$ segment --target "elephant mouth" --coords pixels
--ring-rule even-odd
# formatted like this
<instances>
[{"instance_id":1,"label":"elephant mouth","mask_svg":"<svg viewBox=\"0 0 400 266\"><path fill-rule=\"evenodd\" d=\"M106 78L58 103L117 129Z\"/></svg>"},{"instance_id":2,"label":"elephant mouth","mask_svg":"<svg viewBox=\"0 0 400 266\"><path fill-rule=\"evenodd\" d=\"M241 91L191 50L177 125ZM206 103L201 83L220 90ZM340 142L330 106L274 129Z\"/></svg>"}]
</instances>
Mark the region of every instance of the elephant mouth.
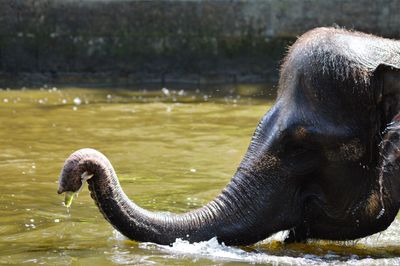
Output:
<instances>
[{"instance_id":1,"label":"elephant mouth","mask_svg":"<svg viewBox=\"0 0 400 266\"><path fill-rule=\"evenodd\" d=\"M74 191L72 190L66 190L62 184L62 183L63 182L59 181L59 187L57 193L60 194L65 193L64 204L68 209L71 205L74 198L75 197L79 194L87 180L88 180L93 177L93 174L89 174L88 172L85 172L81 175L80 180L80 185L78 189ZM61 180L62 179L60 177L59 180Z\"/></svg>"}]
</instances>

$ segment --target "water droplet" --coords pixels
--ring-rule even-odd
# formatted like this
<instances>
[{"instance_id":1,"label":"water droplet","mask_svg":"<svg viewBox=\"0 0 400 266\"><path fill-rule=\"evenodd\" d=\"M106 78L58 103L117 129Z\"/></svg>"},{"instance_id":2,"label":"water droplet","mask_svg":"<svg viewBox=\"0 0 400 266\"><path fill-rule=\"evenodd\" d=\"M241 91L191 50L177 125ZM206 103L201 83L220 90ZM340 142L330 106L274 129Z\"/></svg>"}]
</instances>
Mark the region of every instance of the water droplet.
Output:
<instances>
[{"instance_id":1,"label":"water droplet","mask_svg":"<svg viewBox=\"0 0 400 266\"><path fill-rule=\"evenodd\" d=\"M162 88L161 90L164 95L166 96L170 95L170 93L168 89L166 88Z\"/></svg>"},{"instance_id":2,"label":"water droplet","mask_svg":"<svg viewBox=\"0 0 400 266\"><path fill-rule=\"evenodd\" d=\"M81 99L78 97L77 97L73 99L74 104L79 105L82 103Z\"/></svg>"},{"instance_id":3,"label":"water droplet","mask_svg":"<svg viewBox=\"0 0 400 266\"><path fill-rule=\"evenodd\" d=\"M380 219L383 215L385 212L385 208L382 208L379 213L377 217L376 218L376 219Z\"/></svg>"}]
</instances>

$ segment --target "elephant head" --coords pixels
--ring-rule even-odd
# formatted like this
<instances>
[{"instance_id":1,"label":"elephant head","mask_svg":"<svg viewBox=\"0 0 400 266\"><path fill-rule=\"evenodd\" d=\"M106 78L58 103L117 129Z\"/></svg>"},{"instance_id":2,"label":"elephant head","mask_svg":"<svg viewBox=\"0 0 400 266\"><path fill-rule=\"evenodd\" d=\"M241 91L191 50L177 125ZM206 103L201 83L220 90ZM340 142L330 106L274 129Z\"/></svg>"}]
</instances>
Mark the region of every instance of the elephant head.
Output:
<instances>
[{"instance_id":1,"label":"elephant head","mask_svg":"<svg viewBox=\"0 0 400 266\"><path fill-rule=\"evenodd\" d=\"M320 28L303 34L290 49L281 68L278 95L275 105L268 111L258 124L248 149L233 178L216 198L201 208L182 214L154 213L141 208L127 198L120 186L112 165L104 155L92 149L82 149L72 154L66 161L60 176L58 193L76 192L87 178L92 197L107 220L118 230L130 239L169 244L180 238L193 242L207 240L213 237L229 245L245 245L254 243L282 230L291 230L287 241L303 241L309 238L340 240L359 238L385 229L393 220L399 208L398 153L398 132L396 115L399 110L397 96L399 92L400 42L338 29Z\"/></svg>"}]
</instances>

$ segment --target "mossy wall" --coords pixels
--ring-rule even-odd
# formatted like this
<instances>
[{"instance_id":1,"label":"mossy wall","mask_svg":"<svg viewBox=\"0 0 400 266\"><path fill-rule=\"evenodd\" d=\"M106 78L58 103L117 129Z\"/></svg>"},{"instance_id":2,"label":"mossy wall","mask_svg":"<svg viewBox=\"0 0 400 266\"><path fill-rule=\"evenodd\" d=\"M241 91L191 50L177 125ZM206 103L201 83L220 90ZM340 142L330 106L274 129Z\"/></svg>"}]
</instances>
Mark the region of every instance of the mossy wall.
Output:
<instances>
[{"instance_id":1,"label":"mossy wall","mask_svg":"<svg viewBox=\"0 0 400 266\"><path fill-rule=\"evenodd\" d=\"M296 37L309 29L319 26L331 26L336 25L391 37L400 37L400 1L391 0L371 1L332 0L328 1L306 0L189 1L69 0L0 0L0 72L3 79L54 81L104 80L110 82L138 83L143 82L189 82L193 83L210 82L263 82L276 79L280 61L289 45L294 41Z\"/></svg>"}]
</instances>

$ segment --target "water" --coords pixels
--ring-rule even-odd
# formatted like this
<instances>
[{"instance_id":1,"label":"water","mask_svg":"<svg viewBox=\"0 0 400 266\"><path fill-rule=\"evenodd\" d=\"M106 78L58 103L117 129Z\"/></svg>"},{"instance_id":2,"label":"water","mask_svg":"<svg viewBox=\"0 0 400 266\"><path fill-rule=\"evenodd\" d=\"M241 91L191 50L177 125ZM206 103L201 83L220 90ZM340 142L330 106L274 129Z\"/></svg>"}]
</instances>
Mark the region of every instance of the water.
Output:
<instances>
[{"instance_id":1,"label":"water","mask_svg":"<svg viewBox=\"0 0 400 266\"><path fill-rule=\"evenodd\" d=\"M248 97L259 92L256 86L230 86L202 91L164 88L147 90L56 88L0 90L0 103L0 264L101 265L137 264L144 265L219 265L274 264L317 265L324 264L343 265L400 264L400 247L399 243L400 225L397 219L386 232L355 242L315 242L308 244L282 245L284 232L250 247L226 247L217 243L214 238L206 242L191 244L178 240L172 247L126 240L106 222L95 206L85 187L73 204L69 212L62 204L63 196L57 195L57 178L64 161L71 152L84 147L96 148L106 154L113 164L129 197L141 206L152 210L181 212L196 208L206 203L219 193L231 177L246 150L257 122L271 105L270 92L261 86L264 97Z\"/></svg>"}]
</instances>

